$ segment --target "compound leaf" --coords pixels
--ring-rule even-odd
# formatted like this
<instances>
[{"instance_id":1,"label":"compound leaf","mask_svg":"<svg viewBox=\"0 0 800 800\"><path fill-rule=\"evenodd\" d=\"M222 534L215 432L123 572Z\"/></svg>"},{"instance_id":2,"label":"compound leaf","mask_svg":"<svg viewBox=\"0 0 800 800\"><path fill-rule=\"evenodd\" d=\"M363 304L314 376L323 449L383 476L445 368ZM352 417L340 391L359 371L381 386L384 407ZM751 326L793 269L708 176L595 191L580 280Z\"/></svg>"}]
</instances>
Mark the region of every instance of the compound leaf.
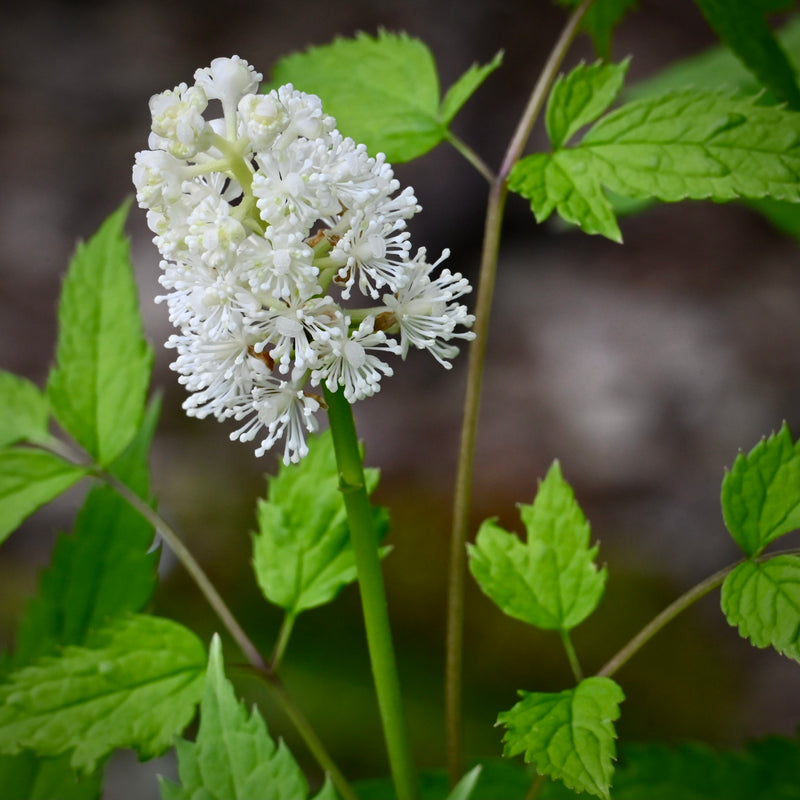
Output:
<instances>
[{"instance_id":1,"label":"compound leaf","mask_svg":"<svg viewBox=\"0 0 800 800\"><path fill-rule=\"evenodd\" d=\"M143 337L142 325L138 310L138 297L129 256L129 246L123 230L129 203L108 217L97 232L87 243L79 245L64 281L58 310L59 332L55 365L49 377L47 391L53 413L64 429L82 445L98 463L105 466L114 460L131 441L141 421L150 374L152 354Z\"/></svg>"},{"instance_id":2,"label":"compound leaf","mask_svg":"<svg viewBox=\"0 0 800 800\"><path fill-rule=\"evenodd\" d=\"M446 131L439 118L439 81L433 57L424 43L407 35L380 31L376 38L361 32L352 39L338 38L332 43L287 56L275 65L272 75L274 85L290 83L300 90L318 95L326 112L334 116L340 132L366 145L372 154L383 152L391 163L408 161L427 152L443 140Z\"/></svg>"},{"instance_id":3,"label":"compound leaf","mask_svg":"<svg viewBox=\"0 0 800 800\"><path fill-rule=\"evenodd\" d=\"M498 721L507 728L503 740L507 757L523 753L525 761L534 765L538 773L561 781L569 788L607 799L614 770L613 762L616 755L614 722L619 716L619 704L625 699L621 687L609 678L592 676L580 682L576 688L557 693L540 693L518 692L522 700L508 711L499 714Z\"/></svg>"},{"instance_id":4,"label":"compound leaf","mask_svg":"<svg viewBox=\"0 0 800 800\"><path fill-rule=\"evenodd\" d=\"M589 546L590 529L569 485L563 479L557 460L541 483L533 504L520 506L521 517L527 531L527 544L489 519L482 524L475 545L468 545L470 570L484 592L507 614L541 628L566 631L576 626L595 609L604 591L606 570L598 570L594 562L598 548Z\"/></svg>"},{"instance_id":5,"label":"compound leaf","mask_svg":"<svg viewBox=\"0 0 800 800\"><path fill-rule=\"evenodd\" d=\"M14 754L26 747L45 757L71 753L70 765L88 773L100 759L119 747L135 748L143 759L158 755L169 747L174 736L189 723L201 694L206 660L203 645L188 629L170 620L149 616L131 615L116 620L91 636L86 646L67 646L59 657L43 657L31 665L10 673L0 687L0 753Z\"/></svg>"},{"instance_id":6,"label":"compound leaf","mask_svg":"<svg viewBox=\"0 0 800 800\"><path fill-rule=\"evenodd\" d=\"M331 434L327 431L319 437L309 437L309 453L299 464L283 465L275 477L269 479L268 499L259 501L257 514L259 531L254 537L254 566L258 582L266 599L293 614L327 603L335 597L342 588L357 578L354 556L350 543L345 507L338 481L338 473ZM376 527L381 537L387 531L388 521L384 510L376 508ZM378 470L368 469L365 473L368 491L373 491L378 481Z\"/></svg>"},{"instance_id":7,"label":"compound leaf","mask_svg":"<svg viewBox=\"0 0 800 800\"><path fill-rule=\"evenodd\" d=\"M553 86L548 101L546 112L546 127L554 149L559 149L582 127L596 120L613 102L621 90L630 59L618 64L604 64L599 61L591 65L581 64L566 75L560 75Z\"/></svg>"},{"instance_id":8,"label":"compound leaf","mask_svg":"<svg viewBox=\"0 0 800 800\"><path fill-rule=\"evenodd\" d=\"M800 557L786 554L777 556L761 562L749 560L741 564L726 577L721 592L721 606L730 624L737 627L741 635L760 648L771 646L781 653L800 662Z\"/></svg>"},{"instance_id":9,"label":"compound leaf","mask_svg":"<svg viewBox=\"0 0 800 800\"><path fill-rule=\"evenodd\" d=\"M800 526L800 442L794 443L788 427L785 422L780 431L757 444L747 455L740 454L723 480L721 493L722 513L729 532L748 557L758 555L770 542Z\"/></svg>"},{"instance_id":10,"label":"compound leaf","mask_svg":"<svg viewBox=\"0 0 800 800\"><path fill-rule=\"evenodd\" d=\"M69 463L47 451L17 447L0 450L0 542L4 541L20 524L25 518L73 485L86 474L86 470Z\"/></svg>"},{"instance_id":11,"label":"compound leaf","mask_svg":"<svg viewBox=\"0 0 800 800\"><path fill-rule=\"evenodd\" d=\"M47 437L49 409L46 397L36 385L26 379L6 371L0 371L0 402L2 402L3 412L0 416L0 447L23 441L41 441Z\"/></svg>"},{"instance_id":12,"label":"compound leaf","mask_svg":"<svg viewBox=\"0 0 800 800\"><path fill-rule=\"evenodd\" d=\"M200 724L195 743L180 738L177 742L179 784L160 777L162 800L263 800L305 800L308 796L308 787L304 776L285 744L281 741L277 746L268 733L265 722L255 707L249 715L236 697L232 686L225 676L219 637L215 635L211 645L203 697L200 706Z\"/></svg>"}]
</instances>

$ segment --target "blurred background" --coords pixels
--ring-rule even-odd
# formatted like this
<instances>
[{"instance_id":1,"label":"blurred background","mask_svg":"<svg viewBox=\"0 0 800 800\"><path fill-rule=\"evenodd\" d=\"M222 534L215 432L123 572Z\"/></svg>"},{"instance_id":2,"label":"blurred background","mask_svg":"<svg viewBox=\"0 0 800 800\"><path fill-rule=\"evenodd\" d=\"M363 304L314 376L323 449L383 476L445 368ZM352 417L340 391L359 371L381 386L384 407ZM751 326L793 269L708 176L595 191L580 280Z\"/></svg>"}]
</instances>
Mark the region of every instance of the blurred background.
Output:
<instances>
[{"instance_id":1,"label":"blurred background","mask_svg":"<svg viewBox=\"0 0 800 800\"><path fill-rule=\"evenodd\" d=\"M474 528L488 515L519 531L516 502L530 502L551 461L556 457L590 521L609 573L607 593L597 613L573 635L586 672L595 671L664 606L699 580L739 557L720 520L719 488L724 466L786 420L800 433L800 263L797 243L742 206L698 203L656 207L623 221L624 247L552 225L536 226L525 202L510 198L490 342L474 486ZM0 366L43 383L52 360L59 281L78 239L87 238L130 193L133 153L147 146L150 95L187 80L216 56L239 54L266 74L281 55L355 31L403 30L424 40L435 54L444 90L474 61L485 63L502 48L506 60L455 120L455 131L496 168L526 98L566 17L550 0L423 0L280 3L41 2L36 0L5 11L0 36L0 310ZM447 373L427 354L414 352L378 394L355 408L369 463L383 470L376 500L391 509L393 553L385 562L390 607L417 756L423 768L443 765L442 687L447 543L466 357ZM154 306L159 261L141 211L132 209L129 224L146 328L156 352L155 385L164 393L163 414L153 453L154 482L163 514L177 527L257 642L268 652L281 619L256 589L249 566L255 504L277 460L255 458L248 446L230 443L224 425L187 419L180 408L183 397L162 344L170 332L163 306ZM732 747L770 732L792 734L800 720L800 674L791 660L752 648L723 620L715 592L671 625L617 674L627 696L617 728L622 739L694 739ZM284 679L348 776L357 779L387 774L378 719L373 700L357 590L350 586L332 606L300 616L283 670ZM501 731L493 728L497 713L514 705L517 689L560 690L571 682L559 639L506 618L468 581L465 674L467 757L499 755ZM413 185L425 211L413 221L412 240L435 254L450 247L450 267L476 278L486 193L482 179L447 145L395 170L402 183ZM714 37L690 0L643 0L614 37L613 56L635 55L628 76L634 81L713 44ZM30 519L4 546L0 563L0 645L8 646L58 532L69 530L82 493L74 491ZM165 556L153 612L182 620L207 640L219 625L181 569ZM171 757L140 767L124 752L110 764L106 799L158 797L153 771L175 776ZM240 695L259 703L273 733L285 737L315 784L320 776L294 732L259 685L234 673ZM595 56L584 36L571 51L567 66ZM532 146L547 147L540 127Z\"/></svg>"}]
</instances>

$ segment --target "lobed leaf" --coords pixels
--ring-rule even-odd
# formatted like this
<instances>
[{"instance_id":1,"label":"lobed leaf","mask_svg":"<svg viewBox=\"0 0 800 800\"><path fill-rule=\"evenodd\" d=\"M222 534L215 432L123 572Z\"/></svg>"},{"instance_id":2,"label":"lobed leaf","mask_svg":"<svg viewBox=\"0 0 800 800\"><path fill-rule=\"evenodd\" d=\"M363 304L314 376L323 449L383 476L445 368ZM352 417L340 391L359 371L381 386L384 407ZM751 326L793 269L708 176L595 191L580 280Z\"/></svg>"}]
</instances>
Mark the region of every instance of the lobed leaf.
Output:
<instances>
[{"instance_id":1,"label":"lobed leaf","mask_svg":"<svg viewBox=\"0 0 800 800\"><path fill-rule=\"evenodd\" d=\"M92 636L85 646L67 646L59 657L43 657L33 664L12 672L0 686L0 753L12 755L27 747L42 756L57 756L71 752L70 765L77 769L90 772L97 762L117 747L135 748L143 759L158 755L169 747L174 736L188 724L202 692L205 657L203 645L188 629L170 620L149 616L131 615L116 620Z\"/></svg>"},{"instance_id":2,"label":"lobed leaf","mask_svg":"<svg viewBox=\"0 0 800 800\"><path fill-rule=\"evenodd\" d=\"M47 391L54 415L66 431L87 450L98 463L105 466L114 460L131 441L141 421L153 355L143 337L142 325L138 310L138 297L129 256L129 247L123 229L128 207L127 203L106 220L94 236L85 244L79 245L64 281L58 310L59 332L55 365L49 377Z\"/></svg>"},{"instance_id":3,"label":"lobed leaf","mask_svg":"<svg viewBox=\"0 0 800 800\"><path fill-rule=\"evenodd\" d=\"M505 531L492 520L485 521L481 527L474 545L468 545L470 570L484 592L507 614L541 628L566 631L576 626L595 609L604 591L607 570L598 570L594 562L598 548L589 546L590 528L568 484L563 480L558 462L554 462L540 486L533 504L520 506L521 517L527 531L527 545L514 535Z\"/></svg>"},{"instance_id":4,"label":"lobed leaf","mask_svg":"<svg viewBox=\"0 0 800 800\"><path fill-rule=\"evenodd\" d=\"M723 480L721 494L722 512L728 531L749 558L758 555L770 542L800 526L800 442L794 443L788 427L785 422L780 431L763 440L746 455L740 454Z\"/></svg>"},{"instance_id":5,"label":"lobed leaf","mask_svg":"<svg viewBox=\"0 0 800 800\"><path fill-rule=\"evenodd\" d=\"M200 706L200 724L195 743L180 738L176 744L178 758L179 784L160 777L161 796L163 800L304 800L309 796L305 777L283 741L276 745L268 733L265 722L255 707L249 715L236 697L232 686L225 676L219 636L215 635L211 644L203 696ZM326 784L325 792L330 794L330 787Z\"/></svg>"},{"instance_id":6,"label":"lobed leaf","mask_svg":"<svg viewBox=\"0 0 800 800\"><path fill-rule=\"evenodd\" d=\"M356 579L355 559L349 540L349 531L343 497L339 488L338 470L330 430L319 436L309 438L309 453L300 463L281 467L275 477L269 479L268 499L259 501L257 512L259 531L254 537L254 567L258 583L266 599L293 614L330 602L344 586ZM388 528L388 519L384 510L375 508L376 527L381 537ZM366 469L365 474L368 491L372 493L378 482L378 470Z\"/></svg>"},{"instance_id":7,"label":"lobed leaf","mask_svg":"<svg viewBox=\"0 0 800 800\"><path fill-rule=\"evenodd\" d=\"M604 190L635 199L651 197L667 202L708 198L718 201L771 196L776 199L800 202L800 115L782 108L758 105L754 98L742 98L726 93L688 90L632 102L601 118L574 148L556 150L552 155L537 154L523 159L514 166L509 178L509 187L529 200L538 222L546 220L555 209L567 221L580 226L588 233L598 233L618 242L622 238L611 206Z\"/></svg>"},{"instance_id":8,"label":"lobed leaf","mask_svg":"<svg viewBox=\"0 0 800 800\"><path fill-rule=\"evenodd\" d=\"M69 463L47 451L16 447L0 450L0 542L4 541L21 523L25 518L69 488L87 474L85 469Z\"/></svg>"},{"instance_id":9,"label":"lobed leaf","mask_svg":"<svg viewBox=\"0 0 800 800\"><path fill-rule=\"evenodd\" d=\"M738 57L763 85L772 91L781 100L786 102L794 109L800 109L800 90L795 72L786 54L781 48L765 19L765 9L749 0L695 0L705 18L720 38Z\"/></svg>"},{"instance_id":10,"label":"lobed leaf","mask_svg":"<svg viewBox=\"0 0 800 800\"><path fill-rule=\"evenodd\" d=\"M38 596L30 602L19 627L14 662L18 668L43 655L54 654L60 646L84 644L90 632L103 626L110 618L142 610L149 601L157 583L158 550L151 550L154 534L152 526L125 501L107 486L97 486L89 492L77 517L72 534L58 536L50 566L42 572ZM152 404L142 427L131 444L112 466L115 475L144 499L150 500L150 483L147 459L159 411L158 404Z\"/></svg>"},{"instance_id":11,"label":"lobed leaf","mask_svg":"<svg viewBox=\"0 0 800 800\"><path fill-rule=\"evenodd\" d=\"M764 561L748 560L741 564L726 577L721 590L721 606L730 624L738 628L741 635L757 647L763 648L771 646L781 653L800 662L800 556L788 555L779 555Z\"/></svg>"},{"instance_id":12,"label":"lobed leaf","mask_svg":"<svg viewBox=\"0 0 800 800\"><path fill-rule=\"evenodd\" d=\"M503 54L501 49L488 64L482 65L474 64L452 85L443 98L439 114L440 120L447 126L466 102L482 84L490 74L496 70L502 62Z\"/></svg>"},{"instance_id":13,"label":"lobed leaf","mask_svg":"<svg viewBox=\"0 0 800 800\"><path fill-rule=\"evenodd\" d=\"M0 370L0 401L4 410L0 417L0 447L24 441L40 441L46 438L48 434L49 407L46 398L36 385L26 379L9 372Z\"/></svg>"},{"instance_id":14,"label":"lobed leaf","mask_svg":"<svg viewBox=\"0 0 800 800\"><path fill-rule=\"evenodd\" d=\"M526 763L533 763L538 773L561 781L569 788L607 799L614 770L613 763L616 755L614 722L619 716L619 704L625 699L621 689L611 678L591 677L580 682L576 688L557 693L538 693L518 692L523 699L511 709L498 715L498 722L507 728L503 740L507 757L523 753Z\"/></svg>"},{"instance_id":15,"label":"lobed leaf","mask_svg":"<svg viewBox=\"0 0 800 800\"><path fill-rule=\"evenodd\" d=\"M581 128L597 119L614 101L622 88L630 59L627 59L619 64L605 64L599 61L591 65L581 64L566 75L560 75L554 84L548 100L545 120L548 133L554 149L559 149Z\"/></svg>"}]
</instances>

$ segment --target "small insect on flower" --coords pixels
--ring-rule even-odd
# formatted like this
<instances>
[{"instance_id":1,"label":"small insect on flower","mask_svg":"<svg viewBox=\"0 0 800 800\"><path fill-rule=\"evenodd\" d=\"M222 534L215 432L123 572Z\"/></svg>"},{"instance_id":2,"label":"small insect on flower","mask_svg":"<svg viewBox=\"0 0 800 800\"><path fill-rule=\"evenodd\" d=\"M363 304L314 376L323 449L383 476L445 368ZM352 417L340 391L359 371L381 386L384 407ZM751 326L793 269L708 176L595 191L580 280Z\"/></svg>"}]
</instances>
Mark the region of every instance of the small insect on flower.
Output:
<instances>
[{"instance_id":1,"label":"small insect on flower","mask_svg":"<svg viewBox=\"0 0 800 800\"><path fill-rule=\"evenodd\" d=\"M429 265L424 247L413 254L406 222L421 210L411 187L402 190L383 154L369 155L365 146L341 135L318 97L298 91L290 83L266 94L257 93L262 76L241 57L215 58L209 67L196 70L194 86L184 84L150 98L152 125L148 149L136 154L132 178L162 259L160 280L171 321L179 331L166 342L179 353L172 366L190 393L183 406L189 415L244 422L230 437L244 442L260 439L259 456L283 438L286 464L306 455L305 434L316 429L315 413L325 406L313 387L341 388L351 404L375 393L393 370L383 359L388 355L406 356L409 347L426 349L447 368L458 351L452 339L471 339L473 316L455 300L472 290L465 278L448 270L431 277L448 253ZM213 102L218 102L221 116L212 116ZM342 305L356 292L360 301Z\"/></svg>"}]
</instances>

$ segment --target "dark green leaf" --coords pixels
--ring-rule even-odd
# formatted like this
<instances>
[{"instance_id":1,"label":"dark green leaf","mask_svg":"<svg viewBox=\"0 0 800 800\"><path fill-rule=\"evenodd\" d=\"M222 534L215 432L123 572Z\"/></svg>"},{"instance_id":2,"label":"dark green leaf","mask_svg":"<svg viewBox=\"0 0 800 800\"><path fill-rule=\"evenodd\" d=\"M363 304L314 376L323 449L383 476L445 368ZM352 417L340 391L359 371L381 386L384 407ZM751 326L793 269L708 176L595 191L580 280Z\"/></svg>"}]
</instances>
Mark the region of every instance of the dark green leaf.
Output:
<instances>
[{"instance_id":1,"label":"dark green leaf","mask_svg":"<svg viewBox=\"0 0 800 800\"><path fill-rule=\"evenodd\" d=\"M800 662L800 557L792 555L779 555L763 562L748 560L741 564L726 577L721 593L721 606L730 624L737 627L742 636L749 639L755 646L762 648L772 646L779 652Z\"/></svg>"},{"instance_id":2,"label":"dark green leaf","mask_svg":"<svg viewBox=\"0 0 800 800\"><path fill-rule=\"evenodd\" d=\"M490 74L500 66L503 56L503 51L499 51L490 63L483 65L473 64L449 89L442 101L439 115L442 122L447 126L452 120L464 104L480 86Z\"/></svg>"},{"instance_id":3,"label":"dark green leaf","mask_svg":"<svg viewBox=\"0 0 800 800\"><path fill-rule=\"evenodd\" d=\"M427 152L443 140L446 131L439 118L439 83L433 57L424 43L406 35L382 31L374 38L362 32L352 39L339 38L330 44L287 56L275 65L272 75L273 85L292 83L297 89L317 95L322 99L324 110L335 117L340 131L358 142L366 144L371 154L383 152L391 163L408 161Z\"/></svg>"},{"instance_id":4,"label":"dark green leaf","mask_svg":"<svg viewBox=\"0 0 800 800\"><path fill-rule=\"evenodd\" d=\"M144 339L138 309L138 297L129 256L129 248L123 230L129 204L126 204L106 220L96 234L85 244L79 245L64 281L59 308L59 334L55 366L48 380L48 395L54 414L62 426L103 466L110 464L131 441L141 421L150 373L152 354Z\"/></svg>"},{"instance_id":5,"label":"dark green leaf","mask_svg":"<svg viewBox=\"0 0 800 800\"><path fill-rule=\"evenodd\" d=\"M309 443L310 453L299 463L281 467L277 475L269 480L268 498L259 502L258 511L259 532L254 538L254 566L258 582L267 600L294 614L326 603L333 599L343 587L356 579L355 559L350 543L344 502L339 487L339 476L330 431L318 437L311 437ZM386 532L388 521L384 511L376 508L376 526L381 536ZM368 491L373 491L378 481L378 470L365 470Z\"/></svg>"},{"instance_id":6,"label":"dark green leaf","mask_svg":"<svg viewBox=\"0 0 800 800\"><path fill-rule=\"evenodd\" d=\"M4 541L20 524L25 518L73 485L86 474L86 470L71 464L46 451L12 447L0 451L0 542Z\"/></svg>"},{"instance_id":7,"label":"dark green leaf","mask_svg":"<svg viewBox=\"0 0 800 800\"><path fill-rule=\"evenodd\" d=\"M523 753L526 762L534 764L538 773L562 781L567 787L608 799L614 769L613 764L616 755L614 722L619 716L619 704L625 699L621 688L610 678L592 677L583 680L576 688L557 693L538 693L518 692L523 699L508 711L500 713L497 720L507 728L503 739L507 757Z\"/></svg>"},{"instance_id":8,"label":"dark green leaf","mask_svg":"<svg viewBox=\"0 0 800 800\"><path fill-rule=\"evenodd\" d=\"M615 28L632 8L638 0L595 0L581 22L581 28L589 33L599 55L604 59L608 60L610 56L612 35ZM558 0L563 4L575 9L582 0Z\"/></svg>"},{"instance_id":9,"label":"dark green leaf","mask_svg":"<svg viewBox=\"0 0 800 800\"><path fill-rule=\"evenodd\" d=\"M750 0L694 0L716 33L757 77L762 84L795 109L800 109L800 91L794 69L766 22L764 10Z\"/></svg>"},{"instance_id":10,"label":"dark green leaf","mask_svg":"<svg viewBox=\"0 0 800 800\"><path fill-rule=\"evenodd\" d=\"M520 506L521 517L527 531L527 544L489 519L481 527L474 545L468 545L469 568L484 592L507 614L541 628L566 631L576 626L595 609L604 591L606 570L598 570L594 562L598 547L589 547L590 529L569 485L563 480L558 462L554 462L546 477L541 483L533 504Z\"/></svg>"},{"instance_id":11,"label":"dark green leaf","mask_svg":"<svg viewBox=\"0 0 800 800\"><path fill-rule=\"evenodd\" d=\"M76 773L70 766L68 757L42 758L30 751L25 750L13 756L0 756L0 786L2 797L8 800L99 800L102 790L102 776L99 771L87 776Z\"/></svg>"},{"instance_id":12,"label":"dark green leaf","mask_svg":"<svg viewBox=\"0 0 800 800\"><path fill-rule=\"evenodd\" d=\"M202 692L206 659L202 643L186 628L170 620L147 616L133 615L116 621L94 634L85 647L69 646L57 657L43 657L33 664L11 673L0 687L0 753L13 755L26 747L45 757L71 753L70 764L77 769L91 771L99 760L118 747L136 748L142 758L152 757L166 751L174 738L189 722Z\"/></svg>"},{"instance_id":13,"label":"dark green leaf","mask_svg":"<svg viewBox=\"0 0 800 800\"><path fill-rule=\"evenodd\" d=\"M722 511L727 529L748 557L758 555L770 542L800 526L800 442L794 443L788 427L785 422L779 432L763 440L746 455L740 454L723 480L721 495Z\"/></svg>"},{"instance_id":14,"label":"dark green leaf","mask_svg":"<svg viewBox=\"0 0 800 800\"><path fill-rule=\"evenodd\" d=\"M3 410L0 416L0 447L23 441L41 441L46 439L49 413L47 400L43 393L30 381L6 371L0 371L0 400Z\"/></svg>"}]
</instances>

